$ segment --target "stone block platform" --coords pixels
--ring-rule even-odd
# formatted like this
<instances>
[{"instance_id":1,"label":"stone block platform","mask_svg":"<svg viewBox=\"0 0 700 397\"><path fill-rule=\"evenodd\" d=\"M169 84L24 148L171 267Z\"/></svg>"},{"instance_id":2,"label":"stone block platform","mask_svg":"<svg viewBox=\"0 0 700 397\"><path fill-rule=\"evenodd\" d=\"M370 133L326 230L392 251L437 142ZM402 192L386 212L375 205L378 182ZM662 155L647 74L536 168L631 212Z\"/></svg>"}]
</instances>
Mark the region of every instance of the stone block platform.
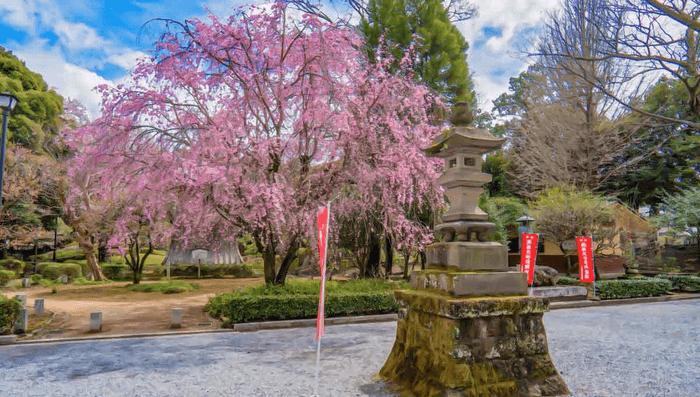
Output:
<instances>
[{"instance_id":1,"label":"stone block platform","mask_svg":"<svg viewBox=\"0 0 700 397\"><path fill-rule=\"evenodd\" d=\"M568 390L550 358L542 316L548 309L549 302L543 298L515 296L459 299L433 292L409 290L395 292L400 306L396 340L389 357L379 373L383 378L398 385L401 389L417 396L439 396L462 397L491 396L555 396L568 394Z\"/></svg>"}]
</instances>

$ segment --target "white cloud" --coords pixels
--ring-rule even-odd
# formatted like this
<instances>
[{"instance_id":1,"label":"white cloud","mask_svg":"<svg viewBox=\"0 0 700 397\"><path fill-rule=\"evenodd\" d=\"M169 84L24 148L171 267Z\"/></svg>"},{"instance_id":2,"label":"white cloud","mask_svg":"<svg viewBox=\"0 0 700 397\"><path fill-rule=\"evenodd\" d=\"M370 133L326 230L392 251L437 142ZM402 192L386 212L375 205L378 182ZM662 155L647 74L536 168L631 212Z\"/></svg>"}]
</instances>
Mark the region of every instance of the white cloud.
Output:
<instances>
[{"instance_id":1,"label":"white cloud","mask_svg":"<svg viewBox=\"0 0 700 397\"><path fill-rule=\"evenodd\" d=\"M148 55L141 51L137 51L125 48L109 56L108 61L113 64L118 66L126 70L128 70L134 67L139 59L148 57Z\"/></svg>"},{"instance_id":2,"label":"white cloud","mask_svg":"<svg viewBox=\"0 0 700 397\"><path fill-rule=\"evenodd\" d=\"M527 68L528 60L518 53L517 45L524 42L523 34L529 30L537 29L544 19L546 13L556 9L560 5L559 0L501 0L481 4L478 9L478 16L470 20L457 24L458 28L470 44L468 60L479 102L479 107L485 110L491 110L493 100L508 90L509 79ZM484 34L484 28L500 31L500 35L496 35L486 38Z\"/></svg>"},{"instance_id":3,"label":"white cloud","mask_svg":"<svg viewBox=\"0 0 700 397\"><path fill-rule=\"evenodd\" d=\"M19 0L3 0L0 4L0 20L16 28L25 29L33 33L35 26L33 16L35 9L33 1Z\"/></svg>"},{"instance_id":4,"label":"white cloud","mask_svg":"<svg viewBox=\"0 0 700 397\"><path fill-rule=\"evenodd\" d=\"M88 26L82 23L73 23L62 20L58 20L53 27L53 31L61 40L62 44L66 46L70 50L75 50L99 48L107 46L109 43L99 36L95 30Z\"/></svg>"},{"instance_id":5,"label":"white cloud","mask_svg":"<svg viewBox=\"0 0 700 397\"><path fill-rule=\"evenodd\" d=\"M57 92L65 98L70 97L78 100L85 105L92 119L99 117L100 113L101 96L93 90L95 86L103 84L114 85L111 81L107 80L93 72L68 62L55 50L46 52L42 42L35 42L20 48L16 46L13 51L16 56L24 61L29 69L41 74L48 85L55 88Z\"/></svg>"}]
</instances>

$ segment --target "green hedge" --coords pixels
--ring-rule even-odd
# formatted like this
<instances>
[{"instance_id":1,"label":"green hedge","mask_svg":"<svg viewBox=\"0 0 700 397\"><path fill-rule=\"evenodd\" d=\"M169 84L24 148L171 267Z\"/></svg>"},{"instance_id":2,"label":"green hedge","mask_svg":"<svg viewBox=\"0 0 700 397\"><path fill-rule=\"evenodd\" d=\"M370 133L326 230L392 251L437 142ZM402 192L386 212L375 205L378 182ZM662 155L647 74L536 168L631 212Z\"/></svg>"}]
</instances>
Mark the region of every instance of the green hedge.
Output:
<instances>
[{"instance_id":1,"label":"green hedge","mask_svg":"<svg viewBox=\"0 0 700 397\"><path fill-rule=\"evenodd\" d=\"M0 286L6 285L9 281L15 279L16 275L14 271L0 269Z\"/></svg>"},{"instance_id":2,"label":"green hedge","mask_svg":"<svg viewBox=\"0 0 700 397\"><path fill-rule=\"evenodd\" d=\"M658 275L657 278L666 279L670 281L672 285L672 290L682 291L689 292L696 292L700 291L700 277L687 275Z\"/></svg>"},{"instance_id":3,"label":"green hedge","mask_svg":"<svg viewBox=\"0 0 700 397\"><path fill-rule=\"evenodd\" d=\"M240 278L253 277L253 271L249 266L239 265L212 265L202 264L200 267L200 273L201 277L215 277L232 276ZM180 264L178 265L171 265L171 277L198 277L198 265L188 264ZM167 266L164 266L163 275L167 276Z\"/></svg>"},{"instance_id":4,"label":"green hedge","mask_svg":"<svg viewBox=\"0 0 700 397\"><path fill-rule=\"evenodd\" d=\"M595 283L596 291L596 295L602 299L615 299L654 296L663 295L670 291L672 286L671 281L658 278L646 278L644 279L612 280L603 280Z\"/></svg>"},{"instance_id":5,"label":"green hedge","mask_svg":"<svg viewBox=\"0 0 700 397\"><path fill-rule=\"evenodd\" d=\"M580 286L585 285L579 281L579 279L574 278L566 276L560 276L556 284L559 285L575 285Z\"/></svg>"},{"instance_id":6,"label":"green hedge","mask_svg":"<svg viewBox=\"0 0 700 397\"><path fill-rule=\"evenodd\" d=\"M68 276L68 280L70 281L82 276L81 266L77 264L67 263L53 263L49 264L42 264L45 266L42 266L40 272L42 276L51 280L55 280L62 275Z\"/></svg>"},{"instance_id":7,"label":"green hedge","mask_svg":"<svg viewBox=\"0 0 700 397\"><path fill-rule=\"evenodd\" d=\"M131 269L128 265L122 264L106 264L101 266L102 270L104 276L111 280L117 281L121 281L130 280L133 278L133 273Z\"/></svg>"},{"instance_id":8,"label":"green hedge","mask_svg":"<svg viewBox=\"0 0 700 397\"><path fill-rule=\"evenodd\" d=\"M11 332L14 327L16 321L22 309L21 302L18 298L6 298L0 295L0 334L6 334Z\"/></svg>"},{"instance_id":9,"label":"green hedge","mask_svg":"<svg viewBox=\"0 0 700 397\"><path fill-rule=\"evenodd\" d=\"M212 316L224 319L227 325L238 323L261 321L314 318L318 312L318 295L246 295L229 293L215 296L206 304L206 309ZM347 294L330 294L326 295L325 308L326 316L331 317L366 314L379 314L396 312L398 308L391 290L383 292L374 292Z\"/></svg>"},{"instance_id":10,"label":"green hedge","mask_svg":"<svg viewBox=\"0 0 700 397\"><path fill-rule=\"evenodd\" d=\"M13 258L8 258L6 259L0 260L0 269L3 269L12 271L18 276L23 273L26 267L26 263L17 259Z\"/></svg>"}]
</instances>

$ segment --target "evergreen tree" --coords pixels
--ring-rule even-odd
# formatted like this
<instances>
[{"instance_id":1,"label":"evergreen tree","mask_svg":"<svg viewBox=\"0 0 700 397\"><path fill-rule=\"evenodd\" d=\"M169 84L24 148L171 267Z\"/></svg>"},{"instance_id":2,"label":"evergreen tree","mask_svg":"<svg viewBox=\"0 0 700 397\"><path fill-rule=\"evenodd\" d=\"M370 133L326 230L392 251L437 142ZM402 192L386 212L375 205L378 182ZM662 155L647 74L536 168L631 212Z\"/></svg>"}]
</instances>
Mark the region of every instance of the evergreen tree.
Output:
<instances>
[{"instance_id":1,"label":"evergreen tree","mask_svg":"<svg viewBox=\"0 0 700 397\"><path fill-rule=\"evenodd\" d=\"M25 64L9 51L0 46L0 92L8 91L16 96L20 100L8 121L8 141L40 153L45 145L53 140L60 128L59 116L63 109L63 98L48 87L40 74L30 71Z\"/></svg>"},{"instance_id":2,"label":"evergreen tree","mask_svg":"<svg viewBox=\"0 0 700 397\"><path fill-rule=\"evenodd\" d=\"M616 159L615 163L629 162L634 157L646 152L651 154L635 165L635 169L627 173L624 178L611 180L603 186L602 190L615 195L635 208L649 204L653 213L657 212L666 195L675 194L686 188L697 185L700 166L700 132L691 125L681 122L675 123L661 122L641 116L636 116L628 121L632 124L639 124L643 125L636 137L631 141L623 155ZM700 117L696 116L687 104L688 96L685 86L681 80L662 78L649 92L644 99L642 107L647 112L681 120L692 120L700 123Z\"/></svg>"},{"instance_id":3,"label":"evergreen tree","mask_svg":"<svg viewBox=\"0 0 700 397\"><path fill-rule=\"evenodd\" d=\"M413 48L412 59L414 63L413 68L416 73L416 78L440 94L449 102L467 101L473 105L475 104L475 96L466 59L468 44L462 35L449 19L447 11L439 0L370 0L367 6L367 13L361 20L360 29L367 41L369 55L372 60L383 37L384 44L391 46L396 68L406 52Z\"/></svg>"}]
</instances>

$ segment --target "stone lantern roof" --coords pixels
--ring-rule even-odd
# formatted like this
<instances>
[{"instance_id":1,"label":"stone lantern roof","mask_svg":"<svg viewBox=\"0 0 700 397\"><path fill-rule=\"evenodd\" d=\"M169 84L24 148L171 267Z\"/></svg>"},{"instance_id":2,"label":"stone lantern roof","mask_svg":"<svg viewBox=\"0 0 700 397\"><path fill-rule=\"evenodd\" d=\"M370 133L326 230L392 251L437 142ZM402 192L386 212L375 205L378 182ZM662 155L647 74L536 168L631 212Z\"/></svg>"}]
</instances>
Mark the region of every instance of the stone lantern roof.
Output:
<instances>
[{"instance_id":1,"label":"stone lantern roof","mask_svg":"<svg viewBox=\"0 0 700 397\"><path fill-rule=\"evenodd\" d=\"M454 107L453 112L450 117L450 121L453 127L443 132L435 138L429 147L423 150L430 156L444 158L466 149L473 153L483 154L498 149L505 143L506 139L494 137L490 132L482 129L469 126L472 122L473 118L468 103L464 102L459 102Z\"/></svg>"}]
</instances>

